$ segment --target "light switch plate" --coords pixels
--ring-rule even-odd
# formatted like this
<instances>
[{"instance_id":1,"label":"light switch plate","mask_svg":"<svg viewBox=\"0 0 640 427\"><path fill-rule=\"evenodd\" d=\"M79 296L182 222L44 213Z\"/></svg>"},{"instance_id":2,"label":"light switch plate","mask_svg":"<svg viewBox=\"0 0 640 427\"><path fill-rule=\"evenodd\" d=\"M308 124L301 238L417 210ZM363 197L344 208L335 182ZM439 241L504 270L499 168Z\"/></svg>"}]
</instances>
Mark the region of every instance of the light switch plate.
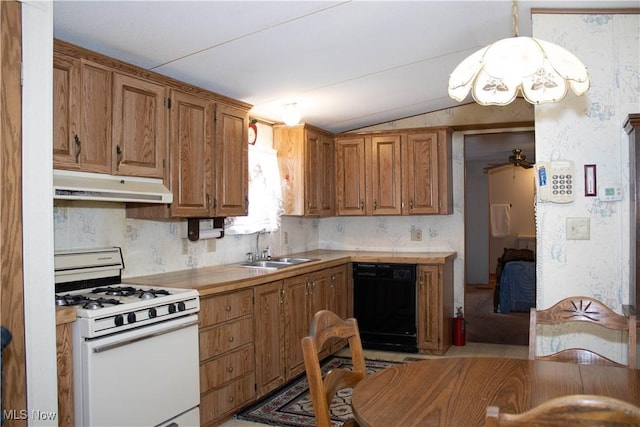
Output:
<instances>
[{"instance_id":1,"label":"light switch plate","mask_svg":"<svg viewBox=\"0 0 640 427\"><path fill-rule=\"evenodd\" d=\"M590 219L581 217L566 217L566 240L590 240Z\"/></svg>"}]
</instances>

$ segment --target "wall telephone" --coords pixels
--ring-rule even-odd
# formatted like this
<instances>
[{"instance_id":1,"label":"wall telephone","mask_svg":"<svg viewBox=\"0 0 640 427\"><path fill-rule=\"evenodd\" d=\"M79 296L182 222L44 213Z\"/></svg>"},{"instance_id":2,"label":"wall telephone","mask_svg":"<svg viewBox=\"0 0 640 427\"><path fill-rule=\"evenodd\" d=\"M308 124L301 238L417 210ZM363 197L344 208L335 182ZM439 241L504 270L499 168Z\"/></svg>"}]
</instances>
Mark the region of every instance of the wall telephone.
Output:
<instances>
[{"instance_id":1,"label":"wall telephone","mask_svg":"<svg viewBox=\"0 0 640 427\"><path fill-rule=\"evenodd\" d=\"M535 178L538 201L543 202L564 203L568 203L575 200L575 181L574 162L570 160L557 160L549 162L537 162L535 165Z\"/></svg>"}]
</instances>

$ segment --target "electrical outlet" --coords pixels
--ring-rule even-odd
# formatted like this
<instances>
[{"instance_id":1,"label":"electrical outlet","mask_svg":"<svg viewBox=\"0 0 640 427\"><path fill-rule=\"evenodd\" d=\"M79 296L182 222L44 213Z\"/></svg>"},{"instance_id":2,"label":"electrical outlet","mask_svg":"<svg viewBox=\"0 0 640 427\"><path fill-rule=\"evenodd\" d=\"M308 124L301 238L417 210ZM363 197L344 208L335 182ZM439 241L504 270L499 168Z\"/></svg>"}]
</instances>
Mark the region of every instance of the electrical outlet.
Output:
<instances>
[{"instance_id":1,"label":"electrical outlet","mask_svg":"<svg viewBox=\"0 0 640 427\"><path fill-rule=\"evenodd\" d=\"M411 231L411 240L414 241L422 241L422 230L419 228L412 228Z\"/></svg>"},{"instance_id":2,"label":"electrical outlet","mask_svg":"<svg viewBox=\"0 0 640 427\"><path fill-rule=\"evenodd\" d=\"M215 252L216 250L216 239L207 239L207 244L206 242L207 248L207 252Z\"/></svg>"},{"instance_id":3,"label":"electrical outlet","mask_svg":"<svg viewBox=\"0 0 640 427\"><path fill-rule=\"evenodd\" d=\"M183 240L182 253L183 255L187 255L189 252L188 241L189 240L185 238L181 240Z\"/></svg>"}]
</instances>

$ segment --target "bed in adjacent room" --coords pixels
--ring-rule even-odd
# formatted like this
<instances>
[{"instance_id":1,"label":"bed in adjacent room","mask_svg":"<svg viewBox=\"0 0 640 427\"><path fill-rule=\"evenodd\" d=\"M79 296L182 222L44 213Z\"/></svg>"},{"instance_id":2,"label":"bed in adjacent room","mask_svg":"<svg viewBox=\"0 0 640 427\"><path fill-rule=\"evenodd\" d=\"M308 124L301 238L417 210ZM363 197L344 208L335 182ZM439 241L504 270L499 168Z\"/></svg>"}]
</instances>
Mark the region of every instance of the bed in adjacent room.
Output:
<instances>
[{"instance_id":1,"label":"bed in adjacent room","mask_svg":"<svg viewBox=\"0 0 640 427\"><path fill-rule=\"evenodd\" d=\"M522 312L529 312L530 308L535 306L536 296L536 282L535 255L533 251L528 249L523 249L505 248L503 255L498 259L498 263L496 269L496 287L494 291L494 312L499 313Z\"/></svg>"}]
</instances>

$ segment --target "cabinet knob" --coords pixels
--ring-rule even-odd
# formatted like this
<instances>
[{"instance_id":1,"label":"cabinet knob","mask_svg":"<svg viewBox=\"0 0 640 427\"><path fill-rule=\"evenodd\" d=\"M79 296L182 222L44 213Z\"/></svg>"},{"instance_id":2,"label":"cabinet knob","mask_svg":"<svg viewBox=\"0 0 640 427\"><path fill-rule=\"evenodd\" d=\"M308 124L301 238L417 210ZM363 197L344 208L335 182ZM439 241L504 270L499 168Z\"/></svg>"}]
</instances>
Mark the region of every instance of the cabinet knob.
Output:
<instances>
[{"instance_id":1,"label":"cabinet knob","mask_svg":"<svg viewBox=\"0 0 640 427\"><path fill-rule=\"evenodd\" d=\"M117 161L117 167L119 167L122 161L122 150L120 146L121 145L117 145L116 147Z\"/></svg>"},{"instance_id":2,"label":"cabinet knob","mask_svg":"<svg viewBox=\"0 0 640 427\"><path fill-rule=\"evenodd\" d=\"M364 202L362 199L360 202L360 209L363 210L364 210Z\"/></svg>"},{"instance_id":3,"label":"cabinet knob","mask_svg":"<svg viewBox=\"0 0 640 427\"><path fill-rule=\"evenodd\" d=\"M81 142L77 134L75 135L74 136L74 141L76 145L76 149L75 160L76 163L79 163L79 158L81 151Z\"/></svg>"},{"instance_id":4,"label":"cabinet knob","mask_svg":"<svg viewBox=\"0 0 640 427\"><path fill-rule=\"evenodd\" d=\"M229 373L232 373L234 371L234 367L233 366L229 366L227 370L228 370Z\"/></svg>"},{"instance_id":5,"label":"cabinet knob","mask_svg":"<svg viewBox=\"0 0 640 427\"><path fill-rule=\"evenodd\" d=\"M228 313L229 312L231 311L231 306L226 306L225 309Z\"/></svg>"},{"instance_id":6,"label":"cabinet knob","mask_svg":"<svg viewBox=\"0 0 640 427\"><path fill-rule=\"evenodd\" d=\"M234 337L232 336L229 337L229 342L234 342Z\"/></svg>"},{"instance_id":7,"label":"cabinet knob","mask_svg":"<svg viewBox=\"0 0 640 427\"><path fill-rule=\"evenodd\" d=\"M410 199L410 209L413 209L414 205L413 199Z\"/></svg>"},{"instance_id":8,"label":"cabinet knob","mask_svg":"<svg viewBox=\"0 0 640 427\"><path fill-rule=\"evenodd\" d=\"M377 200L374 200L373 205L373 209L376 210L377 210Z\"/></svg>"},{"instance_id":9,"label":"cabinet knob","mask_svg":"<svg viewBox=\"0 0 640 427\"><path fill-rule=\"evenodd\" d=\"M228 402L230 403L233 403L234 402L234 398L235 397L231 396L228 398Z\"/></svg>"}]
</instances>

